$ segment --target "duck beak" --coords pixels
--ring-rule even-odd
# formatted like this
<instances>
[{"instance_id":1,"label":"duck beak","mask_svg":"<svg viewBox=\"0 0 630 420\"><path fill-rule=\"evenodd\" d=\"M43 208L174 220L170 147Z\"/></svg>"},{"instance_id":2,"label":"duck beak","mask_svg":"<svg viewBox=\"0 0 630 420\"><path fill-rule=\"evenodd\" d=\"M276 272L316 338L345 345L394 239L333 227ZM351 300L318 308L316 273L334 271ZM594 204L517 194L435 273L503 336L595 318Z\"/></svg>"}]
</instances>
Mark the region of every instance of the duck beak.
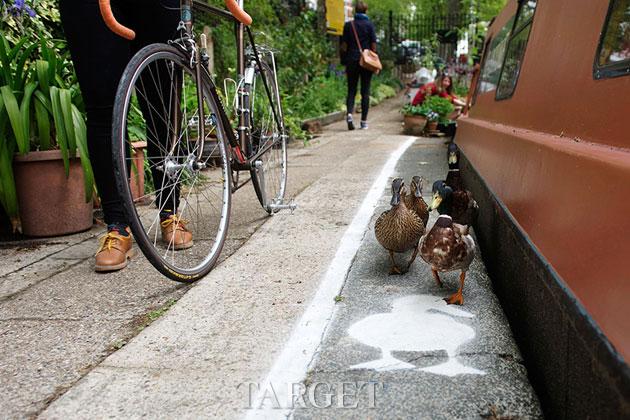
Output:
<instances>
[{"instance_id":1,"label":"duck beak","mask_svg":"<svg viewBox=\"0 0 630 420\"><path fill-rule=\"evenodd\" d=\"M414 194L416 198L420 198L422 195L422 184L420 181L416 186L414 193Z\"/></svg>"},{"instance_id":2,"label":"duck beak","mask_svg":"<svg viewBox=\"0 0 630 420\"><path fill-rule=\"evenodd\" d=\"M449 153L448 164L456 164L457 162L457 157L455 153Z\"/></svg>"},{"instance_id":3,"label":"duck beak","mask_svg":"<svg viewBox=\"0 0 630 420\"><path fill-rule=\"evenodd\" d=\"M400 194L395 192L393 195L391 200L390 203L391 206L397 206L400 202Z\"/></svg>"},{"instance_id":4,"label":"duck beak","mask_svg":"<svg viewBox=\"0 0 630 420\"><path fill-rule=\"evenodd\" d=\"M433 200L429 208L430 211L437 209L440 205L442 201L442 197L438 194L440 193L435 193L433 196Z\"/></svg>"}]
</instances>

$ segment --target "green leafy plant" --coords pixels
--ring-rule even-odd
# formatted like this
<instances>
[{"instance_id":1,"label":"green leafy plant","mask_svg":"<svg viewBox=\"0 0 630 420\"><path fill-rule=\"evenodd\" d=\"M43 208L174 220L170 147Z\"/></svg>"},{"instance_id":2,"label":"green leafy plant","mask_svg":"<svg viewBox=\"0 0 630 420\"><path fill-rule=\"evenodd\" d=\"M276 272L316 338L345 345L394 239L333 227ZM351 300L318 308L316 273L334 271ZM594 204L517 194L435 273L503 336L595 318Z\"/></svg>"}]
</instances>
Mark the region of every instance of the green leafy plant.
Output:
<instances>
[{"instance_id":1,"label":"green leafy plant","mask_svg":"<svg viewBox=\"0 0 630 420\"><path fill-rule=\"evenodd\" d=\"M439 48L439 44L437 34L434 34L432 37L424 40L421 43L424 49L424 53L420 60L420 66L431 70L435 68L436 60L439 56L437 52Z\"/></svg>"},{"instance_id":2,"label":"green leafy plant","mask_svg":"<svg viewBox=\"0 0 630 420\"><path fill-rule=\"evenodd\" d=\"M426 115L428 120L434 121L438 121L441 123L446 123L449 121L448 117L455 109L452 103L448 99L433 95L427 96L421 106L422 110L422 115ZM437 116L433 115L437 113Z\"/></svg>"},{"instance_id":3,"label":"green leafy plant","mask_svg":"<svg viewBox=\"0 0 630 420\"><path fill-rule=\"evenodd\" d=\"M6 38L11 42L16 43L22 39L61 39L63 35L60 19L58 0L0 0L0 15L2 19L1 29Z\"/></svg>"},{"instance_id":4,"label":"green leafy plant","mask_svg":"<svg viewBox=\"0 0 630 420\"><path fill-rule=\"evenodd\" d=\"M414 116L425 116L425 110L421 105L417 105L405 104L401 110L401 113L405 115Z\"/></svg>"},{"instance_id":5,"label":"green leafy plant","mask_svg":"<svg viewBox=\"0 0 630 420\"><path fill-rule=\"evenodd\" d=\"M449 121L448 117L455 109L451 102L448 99L437 96L430 96L432 95L426 97L425 101L419 105L406 104L400 111L405 115L414 115L426 117L428 121L438 121L441 123L445 123Z\"/></svg>"},{"instance_id":6,"label":"green leafy plant","mask_svg":"<svg viewBox=\"0 0 630 420\"><path fill-rule=\"evenodd\" d=\"M35 41L30 41L25 37L13 43L0 32L0 119L0 202L11 219L14 230L19 230L19 212L12 168L13 153L27 154L32 151L59 149L62 155L66 176L69 176L70 159L79 154L84 174L86 202L92 199L93 191L93 174L88 155L86 125L82 110L83 102L71 67L68 53L63 53L62 42Z\"/></svg>"}]
</instances>

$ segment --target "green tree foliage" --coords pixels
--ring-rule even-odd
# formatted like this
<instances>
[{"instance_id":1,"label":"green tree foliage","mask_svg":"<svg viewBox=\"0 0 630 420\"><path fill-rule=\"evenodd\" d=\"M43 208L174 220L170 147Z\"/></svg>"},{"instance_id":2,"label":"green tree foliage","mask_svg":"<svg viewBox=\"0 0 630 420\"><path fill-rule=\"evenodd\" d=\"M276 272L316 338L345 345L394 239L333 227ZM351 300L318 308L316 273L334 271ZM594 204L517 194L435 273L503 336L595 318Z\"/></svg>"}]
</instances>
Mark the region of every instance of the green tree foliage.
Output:
<instances>
[{"instance_id":1,"label":"green tree foliage","mask_svg":"<svg viewBox=\"0 0 630 420\"><path fill-rule=\"evenodd\" d=\"M368 14L376 15L377 14L387 14L390 10L394 13L411 13L412 5L417 7L421 0L367 0L366 2L368 5Z\"/></svg>"},{"instance_id":2,"label":"green tree foliage","mask_svg":"<svg viewBox=\"0 0 630 420\"><path fill-rule=\"evenodd\" d=\"M477 12L479 20L484 21L489 21L499 13L503 8L507 4L508 0L477 0Z\"/></svg>"},{"instance_id":3,"label":"green tree foliage","mask_svg":"<svg viewBox=\"0 0 630 420\"><path fill-rule=\"evenodd\" d=\"M488 21L498 14L499 11L504 7L508 0L372 0L368 0L369 14L376 15L386 14L390 11L397 14L404 14L424 16L432 16L441 14L457 12L466 13L473 11L481 21Z\"/></svg>"}]
</instances>

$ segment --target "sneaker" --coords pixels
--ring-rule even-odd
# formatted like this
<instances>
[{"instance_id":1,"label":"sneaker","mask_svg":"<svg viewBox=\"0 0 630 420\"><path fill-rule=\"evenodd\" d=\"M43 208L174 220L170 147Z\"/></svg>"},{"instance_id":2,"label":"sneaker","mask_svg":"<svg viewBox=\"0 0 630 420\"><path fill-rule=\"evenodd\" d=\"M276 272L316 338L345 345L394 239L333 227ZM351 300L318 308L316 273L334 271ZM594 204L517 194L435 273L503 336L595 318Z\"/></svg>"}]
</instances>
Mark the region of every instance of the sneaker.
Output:
<instances>
[{"instance_id":1,"label":"sneaker","mask_svg":"<svg viewBox=\"0 0 630 420\"><path fill-rule=\"evenodd\" d=\"M348 114L346 119L348 127L348 130L354 130L355 128L354 126L352 114Z\"/></svg>"},{"instance_id":2,"label":"sneaker","mask_svg":"<svg viewBox=\"0 0 630 420\"><path fill-rule=\"evenodd\" d=\"M130 258L134 257L135 253L132 247L132 238L129 227L120 225L109 225L107 234L100 238L99 248L95 256L95 271L100 272L107 272L120 270L126 267Z\"/></svg>"},{"instance_id":3,"label":"sneaker","mask_svg":"<svg viewBox=\"0 0 630 420\"><path fill-rule=\"evenodd\" d=\"M361 121L360 124L360 129L365 130L369 129L368 128L368 124L367 121Z\"/></svg>"},{"instance_id":4,"label":"sneaker","mask_svg":"<svg viewBox=\"0 0 630 420\"><path fill-rule=\"evenodd\" d=\"M162 241L169 249L180 250L191 248L193 245L193 235L186 227L187 221L175 214L171 214L161 221L161 227Z\"/></svg>"}]
</instances>

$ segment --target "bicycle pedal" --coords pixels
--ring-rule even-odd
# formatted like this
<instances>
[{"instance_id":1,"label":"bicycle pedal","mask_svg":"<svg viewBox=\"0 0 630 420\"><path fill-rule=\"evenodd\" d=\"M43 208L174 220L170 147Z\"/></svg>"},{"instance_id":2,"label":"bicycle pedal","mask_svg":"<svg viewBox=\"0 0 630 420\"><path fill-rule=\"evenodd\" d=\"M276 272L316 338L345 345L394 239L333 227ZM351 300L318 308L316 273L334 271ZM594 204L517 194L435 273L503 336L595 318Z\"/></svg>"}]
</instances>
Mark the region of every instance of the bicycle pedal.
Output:
<instances>
[{"instance_id":1,"label":"bicycle pedal","mask_svg":"<svg viewBox=\"0 0 630 420\"><path fill-rule=\"evenodd\" d=\"M280 204L269 204L268 206L271 211L274 212L282 210L287 210L287 209L291 211L291 215L294 212L298 205L296 204L294 200L289 201L291 202L285 204L284 202Z\"/></svg>"}]
</instances>

